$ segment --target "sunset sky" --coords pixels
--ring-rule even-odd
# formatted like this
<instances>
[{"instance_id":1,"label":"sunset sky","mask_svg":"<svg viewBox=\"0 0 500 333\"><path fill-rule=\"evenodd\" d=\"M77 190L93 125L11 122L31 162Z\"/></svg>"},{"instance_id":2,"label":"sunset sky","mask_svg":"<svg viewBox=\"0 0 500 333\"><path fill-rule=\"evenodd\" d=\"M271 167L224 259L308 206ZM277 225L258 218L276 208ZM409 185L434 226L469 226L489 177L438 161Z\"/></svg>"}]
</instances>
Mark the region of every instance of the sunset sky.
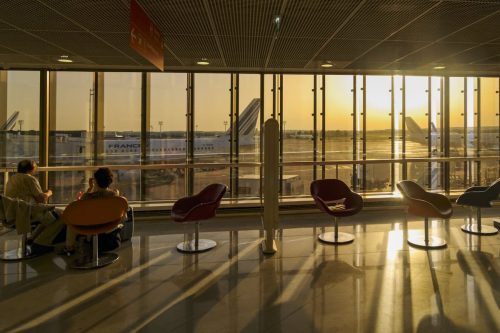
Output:
<instances>
[{"instance_id":1,"label":"sunset sky","mask_svg":"<svg viewBox=\"0 0 500 333\"><path fill-rule=\"evenodd\" d=\"M105 73L105 131L140 131L140 93L141 75L137 73ZM153 131L159 131L162 121L162 131L186 130L186 75L182 73L153 73L151 77L151 123ZM199 131L223 131L229 122L230 104L230 74L196 74L195 89L196 124ZM57 72L57 130L87 130L89 122L89 97L92 84L92 72ZM314 91L313 93L313 75L284 75L284 92L283 101L285 130L310 130L314 127L312 121ZM23 129L36 129L38 125L39 91L38 72L8 71L8 94L7 109L9 115L19 109L20 113L19 120L23 120ZM353 99L352 95L353 75L331 75L326 77L326 110L327 130L350 130L352 126ZM366 76L367 130L389 129L391 105L390 76ZM421 127L427 127L427 77L406 77L406 113L415 119ZM498 78L481 78L482 126L497 125L498 101ZM464 78L450 78L450 93L451 127L463 126L464 100ZM260 91L259 87L260 79L258 74L240 74L240 113L252 98L259 97ZM440 77L432 77L432 116L436 121L436 127L440 126L437 114L440 110ZM475 90L476 78L468 78L468 97L467 105L469 123L474 122L472 114L475 110L477 94ZM266 107L265 116L270 118L272 111L272 75L266 75L265 80ZM402 77L395 76L395 100L396 116L401 112L401 93ZM357 99L358 115L362 110L362 76L357 76ZM318 112L321 111L321 91L318 90ZM318 76L318 87L321 87L321 76Z\"/></svg>"}]
</instances>

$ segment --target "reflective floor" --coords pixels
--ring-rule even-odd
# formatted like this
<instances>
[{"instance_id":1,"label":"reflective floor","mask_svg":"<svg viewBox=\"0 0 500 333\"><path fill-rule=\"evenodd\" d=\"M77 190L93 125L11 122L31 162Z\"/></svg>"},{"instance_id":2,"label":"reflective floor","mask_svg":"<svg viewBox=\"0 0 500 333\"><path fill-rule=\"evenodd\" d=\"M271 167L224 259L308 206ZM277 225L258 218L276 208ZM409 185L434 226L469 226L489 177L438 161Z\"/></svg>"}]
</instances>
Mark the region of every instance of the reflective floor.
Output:
<instances>
[{"instance_id":1,"label":"reflective floor","mask_svg":"<svg viewBox=\"0 0 500 333\"><path fill-rule=\"evenodd\" d=\"M147 222L139 224L132 242L119 250L120 259L112 265L96 270L85 271L71 270L65 266L72 259L52 254L16 263L0 263L1 284L0 295L0 331L85 332L384 332L500 332L500 236L475 236L463 233L460 228L464 220L460 212L447 224L440 221L432 221L433 233L449 241L446 249L426 251L409 247L406 242L408 235L404 228L404 216L401 211L365 212L343 221L340 231L354 233L357 239L351 244L338 246L319 244L316 237L330 221L321 214L282 215L281 219L286 227L278 236L278 252L273 256L264 256L259 249L260 231L251 229L259 225L259 217L224 217L202 224L202 237L218 241L216 249L197 255L187 255L176 252L175 245L183 239L183 231L190 232L190 227L167 222ZM15 235L9 233L0 237L0 246L3 250L14 246ZM483 211L483 223L491 226L494 214L500 215L500 209ZM423 221L410 217L408 224L411 235L417 229L423 229Z\"/></svg>"}]
</instances>

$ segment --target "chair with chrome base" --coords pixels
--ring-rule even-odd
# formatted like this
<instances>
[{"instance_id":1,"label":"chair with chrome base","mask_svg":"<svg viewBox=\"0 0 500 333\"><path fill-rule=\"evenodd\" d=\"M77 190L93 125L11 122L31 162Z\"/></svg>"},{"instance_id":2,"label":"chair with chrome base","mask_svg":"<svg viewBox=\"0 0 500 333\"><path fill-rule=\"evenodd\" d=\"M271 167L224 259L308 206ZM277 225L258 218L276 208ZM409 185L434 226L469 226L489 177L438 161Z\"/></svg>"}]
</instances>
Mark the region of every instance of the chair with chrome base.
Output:
<instances>
[{"instance_id":1,"label":"chair with chrome base","mask_svg":"<svg viewBox=\"0 0 500 333\"><path fill-rule=\"evenodd\" d=\"M350 190L350 189L343 181L336 179L322 179L313 181L310 186L310 192L318 208L322 211L334 217L335 228L334 232L321 233L318 237L323 242L335 244L344 244L352 242L354 239L354 235L337 231L339 218L353 215L359 212L363 206L363 200L360 195Z\"/></svg>"},{"instance_id":2,"label":"chair with chrome base","mask_svg":"<svg viewBox=\"0 0 500 333\"><path fill-rule=\"evenodd\" d=\"M486 226L481 224L481 208L487 208L492 207L491 201L498 199L500 192L500 178L499 178L489 186L474 186L466 189L464 193L457 198L456 203L465 206L469 206L472 212L474 206L476 209L476 224L472 224L472 214L470 214L469 219L470 223L461 226L461 229L465 232L478 235L494 235L498 233L498 230L492 226Z\"/></svg>"},{"instance_id":3,"label":"chair with chrome base","mask_svg":"<svg viewBox=\"0 0 500 333\"><path fill-rule=\"evenodd\" d=\"M428 223L429 218L449 219L453 213L451 204L447 197L443 195L426 191L415 182L408 180L402 180L397 185L397 189L402 193L403 199L407 206L407 213L426 218L425 219L425 227L424 234L408 238L408 243L413 246L426 249L441 248L446 247L447 244L445 240L434 236L430 236Z\"/></svg>"},{"instance_id":4,"label":"chair with chrome base","mask_svg":"<svg viewBox=\"0 0 500 333\"><path fill-rule=\"evenodd\" d=\"M62 215L63 222L76 230L76 232L82 235L88 235L92 236L92 260L81 262L75 261L71 267L79 269L91 269L105 266L114 262L120 257L115 253L109 253L99 254L98 243L98 234L110 232L116 228L122 221L127 212L128 204L126 199L122 197L116 196L74 201L67 206Z\"/></svg>"},{"instance_id":5,"label":"chair with chrome base","mask_svg":"<svg viewBox=\"0 0 500 333\"><path fill-rule=\"evenodd\" d=\"M216 246L216 242L208 239L199 239L199 224L201 220L206 220L214 217L227 188L225 184L210 184L197 194L190 197L185 197L177 200L172 208L171 215L174 221L182 223L191 222L195 222L195 240L187 240L177 245L177 249L181 252L193 253L206 251L211 249Z\"/></svg>"},{"instance_id":6,"label":"chair with chrome base","mask_svg":"<svg viewBox=\"0 0 500 333\"><path fill-rule=\"evenodd\" d=\"M28 233L33 231L35 226L39 224L34 224L29 221L31 227L29 231L22 231L16 228L16 216L10 216L14 219L8 223L8 214L5 210L4 203L12 207L17 207L20 202L24 202L23 200L11 198L9 197L0 195L0 221L5 228L12 230L16 230L18 235L21 235L20 243L17 248L5 252L0 255L1 260L6 261L16 261L20 260L33 258L38 256L41 254L34 251L33 252L30 244L28 244ZM14 211L10 211L15 214L17 213L15 208ZM26 217L30 218L29 216Z\"/></svg>"}]
</instances>

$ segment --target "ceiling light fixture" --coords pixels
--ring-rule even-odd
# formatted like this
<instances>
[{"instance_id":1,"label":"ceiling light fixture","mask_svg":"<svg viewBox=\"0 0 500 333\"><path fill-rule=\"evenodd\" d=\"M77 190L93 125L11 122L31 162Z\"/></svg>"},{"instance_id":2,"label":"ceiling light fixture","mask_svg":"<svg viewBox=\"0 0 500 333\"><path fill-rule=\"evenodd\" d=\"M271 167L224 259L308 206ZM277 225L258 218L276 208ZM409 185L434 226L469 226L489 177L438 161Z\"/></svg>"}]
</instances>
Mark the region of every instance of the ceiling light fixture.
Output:
<instances>
[{"instance_id":1,"label":"ceiling light fixture","mask_svg":"<svg viewBox=\"0 0 500 333\"><path fill-rule=\"evenodd\" d=\"M333 64L329 62L328 62L321 64L321 67L325 68L329 68L333 67Z\"/></svg>"},{"instance_id":2,"label":"ceiling light fixture","mask_svg":"<svg viewBox=\"0 0 500 333\"><path fill-rule=\"evenodd\" d=\"M63 63L71 63L74 61L70 59L68 55L61 55L59 59L56 61Z\"/></svg>"},{"instance_id":3,"label":"ceiling light fixture","mask_svg":"<svg viewBox=\"0 0 500 333\"><path fill-rule=\"evenodd\" d=\"M434 66L433 69L439 70L447 68L444 66L440 65L438 66Z\"/></svg>"},{"instance_id":4,"label":"ceiling light fixture","mask_svg":"<svg viewBox=\"0 0 500 333\"><path fill-rule=\"evenodd\" d=\"M208 60L205 58L203 58L199 61L197 61L198 66L199 65L203 65L205 66L210 64Z\"/></svg>"}]
</instances>

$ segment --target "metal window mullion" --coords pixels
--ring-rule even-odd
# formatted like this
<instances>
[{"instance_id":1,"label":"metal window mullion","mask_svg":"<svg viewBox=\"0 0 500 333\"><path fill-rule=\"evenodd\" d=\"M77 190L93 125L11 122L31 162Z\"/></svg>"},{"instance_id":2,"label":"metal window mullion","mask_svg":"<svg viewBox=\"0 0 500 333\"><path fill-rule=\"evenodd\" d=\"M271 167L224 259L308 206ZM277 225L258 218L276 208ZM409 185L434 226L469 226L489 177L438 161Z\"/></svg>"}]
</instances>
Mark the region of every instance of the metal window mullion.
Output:
<instances>
[{"instance_id":1,"label":"metal window mullion","mask_svg":"<svg viewBox=\"0 0 500 333\"><path fill-rule=\"evenodd\" d=\"M496 91L498 100L498 112L496 115L498 119L497 133L498 143L497 154L500 154L500 77L498 80L498 90ZM498 166L498 177L500 177L500 161L499 159Z\"/></svg>"},{"instance_id":2,"label":"metal window mullion","mask_svg":"<svg viewBox=\"0 0 500 333\"><path fill-rule=\"evenodd\" d=\"M363 91L362 100L363 105L362 106L362 148L363 152L362 159L366 161L366 152L367 154L366 147L367 149L366 143L366 139L367 135L366 130L366 118L367 120L366 113L367 112L366 105L366 96L367 98L366 91L367 91L366 86L366 75L363 75L363 81L362 79L363 84L362 91ZM362 169L362 179L363 179L362 183L363 191L367 191L366 182L366 174L367 176L366 164L363 164Z\"/></svg>"},{"instance_id":3,"label":"metal window mullion","mask_svg":"<svg viewBox=\"0 0 500 333\"><path fill-rule=\"evenodd\" d=\"M432 153L432 96L432 80L431 76L428 76L427 91L427 148L428 153L426 157L430 158ZM427 170L427 177L428 189L432 188L432 163L428 161Z\"/></svg>"},{"instance_id":4,"label":"metal window mullion","mask_svg":"<svg viewBox=\"0 0 500 333\"><path fill-rule=\"evenodd\" d=\"M232 97L233 105L231 113L233 114L234 130L231 130L232 136L232 144L233 148L232 155L232 162L238 164L239 162L239 74L233 74L234 79L232 87ZM238 189L239 167L234 167L232 171L232 189L231 194L236 197L238 197Z\"/></svg>"},{"instance_id":5,"label":"metal window mullion","mask_svg":"<svg viewBox=\"0 0 500 333\"><path fill-rule=\"evenodd\" d=\"M322 78L323 81L322 86L322 102L321 123L321 150L322 162L326 162L326 77L323 73ZM321 168L322 172L322 179L326 179L326 166L324 165L323 164Z\"/></svg>"},{"instance_id":6,"label":"metal window mullion","mask_svg":"<svg viewBox=\"0 0 500 333\"><path fill-rule=\"evenodd\" d=\"M229 135L229 162L232 163L233 161L234 147L235 127L235 123L234 110L235 106L234 95L235 77L232 72L230 75L230 86L229 90L230 94L230 105L229 122L231 125ZM229 190L231 198L233 196L234 184L234 170L231 166L229 169L229 182L230 186Z\"/></svg>"},{"instance_id":7,"label":"metal window mullion","mask_svg":"<svg viewBox=\"0 0 500 333\"><path fill-rule=\"evenodd\" d=\"M391 110L390 114L391 118L391 132L390 136L391 142L391 160L395 160L395 104L394 81L394 75L391 75L391 86L390 90L391 94ZM391 163L391 179L391 192L394 192L395 188L395 167L394 163Z\"/></svg>"},{"instance_id":8,"label":"metal window mullion","mask_svg":"<svg viewBox=\"0 0 500 333\"><path fill-rule=\"evenodd\" d=\"M450 79L447 75L444 79L444 91L442 91L442 95L444 92L443 104L444 102L444 107L442 111L443 115L443 120L442 127L444 128L443 141L443 149L444 157L448 158L450 155ZM444 190L448 195L450 191L450 163L445 161L444 166Z\"/></svg>"},{"instance_id":9,"label":"metal window mullion","mask_svg":"<svg viewBox=\"0 0 500 333\"><path fill-rule=\"evenodd\" d=\"M186 120L187 124L186 143L186 164L194 164L194 151L195 109L194 101L195 85L195 73L187 73L187 107ZM186 195L192 195L194 191L194 168L188 168L185 170L186 178L185 176Z\"/></svg>"},{"instance_id":10,"label":"metal window mullion","mask_svg":"<svg viewBox=\"0 0 500 333\"><path fill-rule=\"evenodd\" d=\"M402 119L402 154L403 163L402 168L402 176L403 180L407 179L408 174L407 170L408 170L406 161L406 76L402 76L402 85L401 89L402 93L401 97L402 99L402 109L401 113Z\"/></svg>"},{"instance_id":11,"label":"metal window mullion","mask_svg":"<svg viewBox=\"0 0 500 333\"><path fill-rule=\"evenodd\" d=\"M464 116L463 125L463 132L464 140L463 138L464 150L464 157L467 157L468 152L467 145L467 103L468 95L467 90L468 86L467 81L467 77L464 77L464 97L463 118ZM464 187L467 187L468 181L468 162L464 160Z\"/></svg>"},{"instance_id":12,"label":"metal window mullion","mask_svg":"<svg viewBox=\"0 0 500 333\"><path fill-rule=\"evenodd\" d=\"M259 198L262 198L263 192L263 170L262 166L263 158L263 130L265 114L265 74L261 73L260 76L260 106L259 129L259 161L261 165L259 169Z\"/></svg>"},{"instance_id":13,"label":"metal window mullion","mask_svg":"<svg viewBox=\"0 0 500 333\"><path fill-rule=\"evenodd\" d=\"M353 96L352 116L353 120L352 131L352 140L353 160L357 160L357 103L357 84L356 77L357 76L353 75L353 86L352 90ZM353 175L352 184L353 190L357 190L357 184L358 180L357 173L357 165L353 163Z\"/></svg>"},{"instance_id":14,"label":"metal window mullion","mask_svg":"<svg viewBox=\"0 0 500 333\"><path fill-rule=\"evenodd\" d=\"M49 74L47 70L40 70L39 99L39 165L43 167L48 166L49 126L49 88L50 90L48 79L49 81ZM48 185L48 172L40 172L39 176L40 184L43 189L46 189Z\"/></svg>"},{"instance_id":15,"label":"metal window mullion","mask_svg":"<svg viewBox=\"0 0 500 333\"><path fill-rule=\"evenodd\" d=\"M149 125L150 127L150 73L146 72L142 72L141 77L141 147L141 155L140 164L149 164L148 156L150 140ZM140 200L145 202L146 198L146 170L140 170Z\"/></svg>"},{"instance_id":16,"label":"metal window mullion","mask_svg":"<svg viewBox=\"0 0 500 333\"><path fill-rule=\"evenodd\" d=\"M279 93L279 114L280 136L279 141L280 139L280 144L279 148L280 154L280 165L283 161L284 145L284 134L283 129L284 131L283 121L284 117L283 110L283 99L284 89L283 78L283 74L279 74L279 85L278 89ZM283 166L280 166L279 189L279 193L283 196L283 178L284 170Z\"/></svg>"},{"instance_id":17,"label":"metal window mullion","mask_svg":"<svg viewBox=\"0 0 500 333\"><path fill-rule=\"evenodd\" d=\"M477 79L476 77L477 83L477 88L476 95L477 93L476 120L477 124L476 129L477 136L476 140L476 156L479 157L481 156L481 82L479 76ZM476 164L476 169L477 167L476 174L476 185L480 185L481 175L481 161L478 160Z\"/></svg>"},{"instance_id":18,"label":"metal window mullion","mask_svg":"<svg viewBox=\"0 0 500 333\"><path fill-rule=\"evenodd\" d=\"M441 77L440 82L440 89L439 87L440 95L440 102L439 116L440 122L439 137L440 146L439 144L439 156L443 156L442 155L444 151L444 77ZM444 163L440 163L441 185L441 186L444 190L445 178L445 165Z\"/></svg>"},{"instance_id":19,"label":"metal window mullion","mask_svg":"<svg viewBox=\"0 0 500 333\"><path fill-rule=\"evenodd\" d=\"M312 116L313 126L313 135L312 139L313 143L313 163L314 161L313 170L313 180L317 180L317 164L316 166L317 158L317 75L314 75L313 80L313 88L312 90L314 95L313 104L313 112Z\"/></svg>"}]
</instances>

